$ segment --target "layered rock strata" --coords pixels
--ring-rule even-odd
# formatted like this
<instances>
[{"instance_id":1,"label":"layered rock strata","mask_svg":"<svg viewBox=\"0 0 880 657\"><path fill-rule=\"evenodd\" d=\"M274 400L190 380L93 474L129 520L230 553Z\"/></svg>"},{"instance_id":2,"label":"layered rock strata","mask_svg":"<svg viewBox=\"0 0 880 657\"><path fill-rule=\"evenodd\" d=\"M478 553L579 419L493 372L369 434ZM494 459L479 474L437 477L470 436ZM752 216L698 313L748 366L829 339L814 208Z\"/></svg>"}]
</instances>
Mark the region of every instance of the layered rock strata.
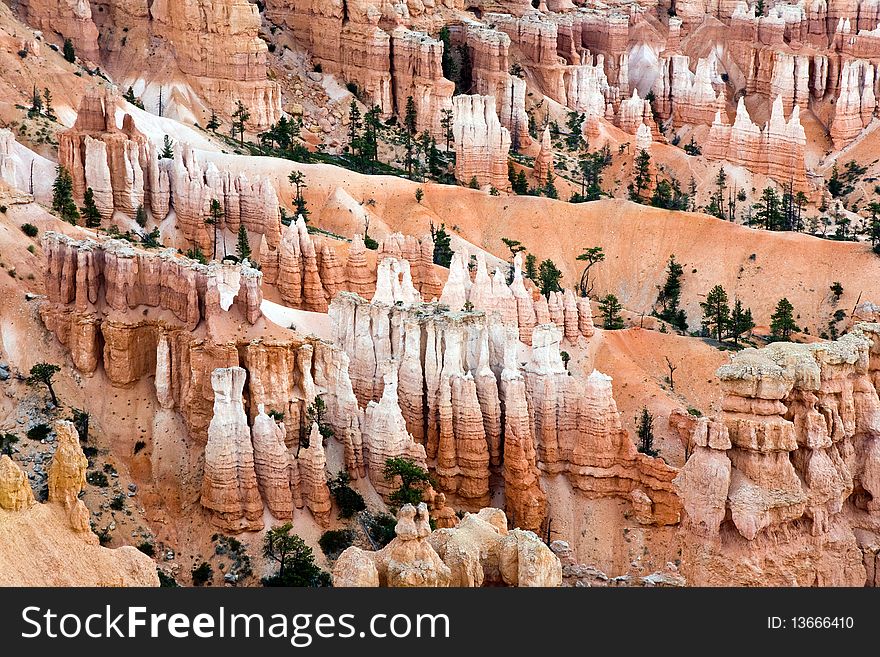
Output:
<instances>
[{"instance_id":1,"label":"layered rock strata","mask_svg":"<svg viewBox=\"0 0 880 657\"><path fill-rule=\"evenodd\" d=\"M877 393L880 352L877 348L880 325L864 323L836 342L807 344L776 343L761 349L746 349L718 371L724 391L720 421L698 425L691 440L694 450L676 482L685 509L683 562L689 582L698 585L742 585L863 586L867 580L866 567L874 573L874 549L878 528L877 475L880 464L880 400Z\"/></svg>"}]
</instances>

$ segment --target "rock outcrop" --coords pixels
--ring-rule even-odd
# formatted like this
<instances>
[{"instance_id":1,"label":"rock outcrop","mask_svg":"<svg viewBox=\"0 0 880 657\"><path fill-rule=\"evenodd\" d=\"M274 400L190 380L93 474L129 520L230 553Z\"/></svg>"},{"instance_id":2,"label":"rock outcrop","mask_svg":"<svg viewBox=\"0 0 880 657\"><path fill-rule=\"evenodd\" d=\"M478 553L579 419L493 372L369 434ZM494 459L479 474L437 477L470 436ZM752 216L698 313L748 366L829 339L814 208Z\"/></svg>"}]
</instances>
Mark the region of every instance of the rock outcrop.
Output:
<instances>
[{"instance_id":1,"label":"rock outcrop","mask_svg":"<svg viewBox=\"0 0 880 657\"><path fill-rule=\"evenodd\" d=\"M518 363L520 345L516 323L502 324L499 313L447 310L434 304L368 302L346 292L336 298L330 308L335 342L350 356L353 391L366 409L364 441L372 484L385 495L391 489L380 473L385 458L418 449L412 458L433 468L439 490L465 508L480 509L489 499L488 479L492 465L503 467L506 506L521 527L539 531L547 516L548 505L540 477L564 474L576 490L588 497L618 497L632 502L640 523L661 525L678 523L680 504L670 484L677 471L658 460L639 454L621 426L608 377L595 373L587 379L569 376L562 363L560 347L566 329L577 340L582 333L578 304L571 294L553 296L553 314L559 324L539 325L533 329L531 355L524 369ZM480 258L469 295L474 300L495 289ZM443 296L451 300L450 285L463 292L466 267L460 277L454 267Z\"/></svg>"},{"instance_id":2,"label":"rock outcrop","mask_svg":"<svg viewBox=\"0 0 880 657\"><path fill-rule=\"evenodd\" d=\"M280 520L292 519L293 515L293 501L291 489L287 447L285 443L285 431L284 426L265 413L265 404L258 404L258 416L253 421L252 438L254 469L260 494L273 516Z\"/></svg>"},{"instance_id":3,"label":"rock outcrop","mask_svg":"<svg viewBox=\"0 0 880 657\"><path fill-rule=\"evenodd\" d=\"M126 113L121 130L116 124L116 112L121 100L114 92L92 89L83 97L75 125L59 136L59 162L70 171L74 184L74 197L81 200L86 189L92 189L96 205L104 219L110 219L118 211L133 217L141 206L159 223L173 210L176 215L176 224L182 236L205 253L224 255L228 236L232 241L242 223L251 236L258 235L265 240L269 249L276 249L281 238L281 228L278 195L274 186L267 178L221 171L213 162L202 164L193 148L184 144L176 146L174 158L159 159L157 146L135 127L133 118ZM205 220L211 217L210 203L214 200L221 202L222 215L215 229L209 230ZM261 244L254 243L254 252L260 252Z\"/></svg>"},{"instance_id":4,"label":"rock outcrop","mask_svg":"<svg viewBox=\"0 0 880 657\"><path fill-rule=\"evenodd\" d=\"M548 125L543 132L540 151L534 162L534 175L536 180L540 186L545 186L553 173L554 158L552 144L551 133Z\"/></svg>"},{"instance_id":5,"label":"rock outcrop","mask_svg":"<svg viewBox=\"0 0 880 657\"><path fill-rule=\"evenodd\" d=\"M32 507L35 503L32 489L26 475L16 463L8 456L4 454L0 458L0 509L11 511L19 511Z\"/></svg>"},{"instance_id":6,"label":"rock outcrop","mask_svg":"<svg viewBox=\"0 0 880 657\"><path fill-rule=\"evenodd\" d=\"M212 373L211 383L214 393L214 413L208 429L208 440L205 450L205 461L201 500L202 506L212 512L211 518L216 526L227 531L255 531L263 528L263 502L260 496L254 462L254 450L242 398L247 372L241 368L219 368Z\"/></svg>"},{"instance_id":7,"label":"rock outcrop","mask_svg":"<svg viewBox=\"0 0 880 657\"><path fill-rule=\"evenodd\" d=\"M485 508L477 514L467 514L457 527L430 531L427 505L421 504L418 509L406 504L399 512L395 538L384 548L376 552L368 552L356 547L347 548L336 562L333 572L334 587L386 587L437 586L477 587L489 585L556 587L562 584L562 568L559 559L534 533L517 529L508 531L506 516L499 509Z\"/></svg>"},{"instance_id":8,"label":"rock outcrop","mask_svg":"<svg viewBox=\"0 0 880 657\"><path fill-rule=\"evenodd\" d=\"M660 73L653 87L655 98L654 108L663 120L671 118L674 126L679 127L685 124L698 125L711 125L717 113L725 110L726 104L722 81L715 66L715 59L698 59L695 72L690 71L690 58L684 55L673 55L662 60ZM716 86L722 88L716 91Z\"/></svg>"},{"instance_id":9,"label":"rock outcrop","mask_svg":"<svg viewBox=\"0 0 880 657\"><path fill-rule=\"evenodd\" d=\"M782 183L791 184L795 191L807 191L805 159L806 135L800 122L798 105L794 107L788 121L784 119L782 100L778 96L773 104L770 120L763 129L752 122L742 98L740 99L734 124L730 125L722 112L717 113L704 148L707 158L727 161L744 167L755 173L763 174Z\"/></svg>"},{"instance_id":10,"label":"rock outcrop","mask_svg":"<svg viewBox=\"0 0 880 657\"><path fill-rule=\"evenodd\" d=\"M495 98L491 96L467 95L459 95L454 98L454 118L453 131L455 140L456 156L455 176L458 181L466 185L471 184L475 180L480 187L490 186L500 190L507 190L510 186L507 170L507 159L511 142L510 132L500 124L496 110Z\"/></svg>"},{"instance_id":11,"label":"rock outcrop","mask_svg":"<svg viewBox=\"0 0 880 657\"><path fill-rule=\"evenodd\" d=\"M880 432L880 401L877 394L878 351L876 346L880 325L864 323L836 342L807 344L776 343L759 350L747 348L719 370L724 393L720 422L697 426L692 439L693 452L676 481L685 510L683 563L689 582L699 585L749 585L860 586L866 582L866 564L874 565L872 546L877 533L877 479Z\"/></svg>"},{"instance_id":12,"label":"rock outcrop","mask_svg":"<svg viewBox=\"0 0 880 657\"><path fill-rule=\"evenodd\" d=\"M8 456L0 455L0 586L127 586L154 587L159 585L155 561L131 546L112 549L102 547L89 525L89 511L78 497L84 483L87 461L79 444L77 432L69 422L57 422L55 428L58 444L49 469L50 500L44 504L36 504L26 473Z\"/></svg>"}]
</instances>

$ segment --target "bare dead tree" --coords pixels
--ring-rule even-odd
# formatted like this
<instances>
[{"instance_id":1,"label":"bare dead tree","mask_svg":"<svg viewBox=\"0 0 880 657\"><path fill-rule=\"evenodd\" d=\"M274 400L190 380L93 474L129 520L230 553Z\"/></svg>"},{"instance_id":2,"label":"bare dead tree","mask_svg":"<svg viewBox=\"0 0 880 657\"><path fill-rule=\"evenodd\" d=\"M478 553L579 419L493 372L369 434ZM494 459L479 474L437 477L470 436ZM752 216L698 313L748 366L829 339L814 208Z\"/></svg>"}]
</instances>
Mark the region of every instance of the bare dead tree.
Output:
<instances>
[{"instance_id":1,"label":"bare dead tree","mask_svg":"<svg viewBox=\"0 0 880 657\"><path fill-rule=\"evenodd\" d=\"M669 372L667 379L670 385L671 390L674 391L675 389L674 377L674 373L678 368L678 366L674 366L671 362L668 356L664 356Z\"/></svg>"}]
</instances>

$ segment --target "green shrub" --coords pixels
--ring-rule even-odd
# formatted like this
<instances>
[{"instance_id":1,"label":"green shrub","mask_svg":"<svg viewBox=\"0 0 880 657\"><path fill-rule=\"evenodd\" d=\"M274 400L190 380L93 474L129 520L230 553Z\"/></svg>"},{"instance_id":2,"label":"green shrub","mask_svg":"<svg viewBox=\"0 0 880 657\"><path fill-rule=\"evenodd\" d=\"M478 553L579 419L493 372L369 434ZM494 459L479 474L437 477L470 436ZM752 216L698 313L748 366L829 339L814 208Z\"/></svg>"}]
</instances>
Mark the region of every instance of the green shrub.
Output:
<instances>
[{"instance_id":1,"label":"green shrub","mask_svg":"<svg viewBox=\"0 0 880 657\"><path fill-rule=\"evenodd\" d=\"M340 530L329 530L322 535L319 540L319 545L324 553L331 559L335 559L347 548L353 544L356 537L355 531L348 529L342 529Z\"/></svg>"},{"instance_id":2,"label":"green shrub","mask_svg":"<svg viewBox=\"0 0 880 657\"><path fill-rule=\"evenodd\" d=\"M264 539L263 556L279 564L279 569L276 574L263 578L261 583L265 586L316 587L331 586L331 579L329 573L323 571L315 564L313 551L297 534L291 534L293 524L289 522L281 526L276 527L266 532Z\"/></svg>"},{"instance_id":3,"label":"green shrub","mask_svg":"<svg viewBox=\"0 0 880 657\"><path fill-rule=\"evenodd\" d=\"M114 496L109 505L112 510L119 511L123 511L125 508L125 496L123 493L119 493Z\"/></svg>"},{"instance_id":4,"label":"green shrub","mask_svg":"<svg viewBox=\"0 0 880 657\"><path fill-rule=\"evenodd\" d=\"M51 434L51 429L47 423L40 423L31 427L26 433L27 437L32 440L38 441L46 439Z\"/></svg>"},{"instance_id":5,"label":"green shrub","mask_svg":"<svg viewBox=\"0 0 880 657\"><path fill-rule=\"evenodd\" d=\"M396 518L388 514L370 515L366 514L364 525L371 539L378 549L385 547L389 542L395 538L395 527L397 522Z\"/></svg>"},{"instance_id":6,"label":"green shrub","mask_svg":"<svg viewBox=\"0 0 880 657\"><path fill-rule=\"evenodd\" d=\"M137 549L146 555L150 557L155 557L155 548L154 544L148 541L144 541L138 545Z\"/></svg>"},{"instance_id":7,"label":"green shrub","mask_svg":"<svg viewBox=\"0 0 880 657\"><path fill-rule=\"evenodd\" d=\"M165 588L172 588L179 587L179 585L172 575L165 573L162 569L157 569L157 572L160 583L160 587Z\"/></svg>"},{"instance_id":8,"label":"green shrub","mask_svg":"<svg viewBox=\"0 0 880 657\"><path fill-rule=\"evenodd\" d=\"M357 513L366 509L366 504L363 497L349 485L351 480L347 472L343 470L327 483L331 493L339 508L339 517L345 519L351 518Z\"/></svg>"},{"instance_id":9,"label":"green shrub","mask_svg":"<svg viewBox=\"0 0 880 657\"><path fill-rule=\"evenodd\" d=\"M97 471L92 471L87 473L86 477L86 481L90 484L94 486L102 488L106 488L109 484L108 479L105 473Z\"/></svg>"},{"instance_id":10,"label":"green shrub","mask_svg":"<svg viewBox=\"0 0 880 657\"><path fill-rule=\"evenodd\" d=\"M191 571L192 582L193 586L199 587L207 583L211 582L213 575L213 570L210 564L206 562L203 562Z\"/></svg>"},{"instance_id":11,"label":"green shrub","mask_svg":"<svg viewBox=\"0 0 880 657\"><path fill-rule=\"evenodd\" d=\"M98 536L99 540L99 544L102 546L107 546L111 543L112 539L110 533L109 526L101 529L93 529L94 533Z\"/></svg>"},{"instance_id":12,"label":"green shrub","mask_svg":"<svg viewBox=\"0 0 880 657\"><path fill-rule=\"evenodd\" d=\"M21 226L22 233L23 232L29 237L34 238L38 235L39 229L31 223L26 223Z\"/></svg>"}]
</instances>

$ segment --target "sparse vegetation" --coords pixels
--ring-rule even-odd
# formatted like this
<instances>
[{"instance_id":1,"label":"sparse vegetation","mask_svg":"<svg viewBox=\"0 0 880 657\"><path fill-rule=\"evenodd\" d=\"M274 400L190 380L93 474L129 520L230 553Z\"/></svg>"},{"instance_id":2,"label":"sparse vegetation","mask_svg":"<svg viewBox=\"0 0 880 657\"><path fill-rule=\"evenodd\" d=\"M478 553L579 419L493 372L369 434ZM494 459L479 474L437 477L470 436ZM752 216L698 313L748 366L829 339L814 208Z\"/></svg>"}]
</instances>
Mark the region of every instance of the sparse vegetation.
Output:
<instances>
[{"instance_id":1,"label":"sparse vegetation","mask_svg":"<svg viewBox=\"0 0 880 657\"><path fill-rule=\"evenodd\" d=\"M400 481L399 487L390 495L390 501L393 506L399 507L409 504L417 505L421 502L426 488L431 484L432 480L427 470L407 459L400 457L386 459L383 475L386 481Z\"/></svg>"},{"instance_id":2,"label":"sparse vegetation","mask_svg":"<svg viewBox=\"0 0 880 657\"><path fill-rule=\"evenodd\" d=\"M644 407L637 418L637 422L638 450L641 453L653 457L657 457L658 453L654 446L654 431L653 426L654 418L647 408L648 407Z\"/></svg>"},{"instance_id":3,"label":"sparse vegetation","mask_svg":"<svg viewBox=\"0 0 880 657\"><path fill-rule=\"evenodd\" d=\"M345 470L340 470L335 477L328 481L328 487L339 509L339 517L342 519L347 519L366 509L366 504L363 497L355 490L350 486L351 478Z\"/></svg>"},{"instance_id":4,"label":"sparse vegetation","mask_svg":"<svg viewBox=\"0 0 880 657\"><path fill-rule=\"evenodd\" d=\"M191 576L193 586L200 587L212 582L213 576L213 569L208 562L201 562L199 565L192 569Z\"/></svg>"},{"instance_id":5,"label":"sparse vegetation","mask_svg":"<svg viewBox=\"0 0 880 657\"><path fill-rule=\"evenodd\" d=\"M289 522L266 532L264 540L263 556L279 564L279 571L274 575L264 578L262 582L264 586L308 587L330 586L330 576L315 564L313 550L297 535L292 533L293 524Z\"/></svg>"},{"instance_id":6,"label":"sparse vegetation","mask_svg":"<svg viewBox=\"0 0 880 657\"><path fill-rule=\"evenodd\" d=\"M323 533L318 542L321 549L328 558L336 559L343 551L354 543L356 536L355 532L350 529L341 529L339 530L330 530Z\"/></svg>"},{"instance_id":7,"label":"sparse vegetation","mask_svg":"<svg viewBox=\"0 0 880 657\"><path fill-rule=\"evenodd\" d=\"M41 362L32 366L27 382L31 385L45 385L49 393L53 405L57 406L58 402L53 385L53 377L60 371L60 367L49 363Z\"/></svg>"},{"instance_id":8,"label":"sparse vegetation","mask_svg":"<svg viewBox=\"0 0 880 657\"><path fill-rule=\"evenodd\" d=\"M86 479L87 483L100 488L105 488L109 486L108 476L104 473L99 471L91 471L86 474Z\"/></svg>"}]
</instances>

